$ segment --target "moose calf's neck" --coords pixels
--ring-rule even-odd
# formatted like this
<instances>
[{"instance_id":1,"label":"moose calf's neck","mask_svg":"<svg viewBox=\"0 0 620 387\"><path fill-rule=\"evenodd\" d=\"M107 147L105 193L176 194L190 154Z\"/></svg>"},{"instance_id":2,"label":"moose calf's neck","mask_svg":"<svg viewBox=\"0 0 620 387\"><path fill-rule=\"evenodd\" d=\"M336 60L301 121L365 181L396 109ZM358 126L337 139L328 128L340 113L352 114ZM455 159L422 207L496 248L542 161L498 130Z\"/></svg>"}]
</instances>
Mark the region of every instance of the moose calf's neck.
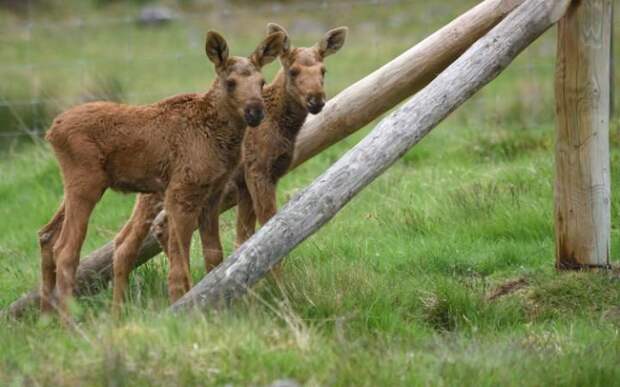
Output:
<instances>
[{"instance_id":1,"label":"moose calf's neck","mask_svg":"<svg viewBox=\"0 0 620 387\"><path fill-rule=\"evenodd\" d=\"M216 143L218 150L222 150L228 152L233 152L233 154L223 155L218 156L235 156L239 158L241 144L247 125L244 119L226 96L226 91L217 78L210 89L205 96L205 105L202 107L207 114L204 118L206 122L212 121L207 125L210 126L207 134L213 138Z\"/></svg>"},{"instance_id":2,"label":"moose calf's neck","mask_svg":"<svg viewBox=\"0 0 620 387\"><path fill-rule=\"evenodd\" d=\"M268 116L279 132L283 136L287 139L294 142L308 114L306 107L301 105L295 97L290 94L286 87L286 76L282 69L280 70L271 84L265 88L263 95Z\"/></svg>"}]
</instances>

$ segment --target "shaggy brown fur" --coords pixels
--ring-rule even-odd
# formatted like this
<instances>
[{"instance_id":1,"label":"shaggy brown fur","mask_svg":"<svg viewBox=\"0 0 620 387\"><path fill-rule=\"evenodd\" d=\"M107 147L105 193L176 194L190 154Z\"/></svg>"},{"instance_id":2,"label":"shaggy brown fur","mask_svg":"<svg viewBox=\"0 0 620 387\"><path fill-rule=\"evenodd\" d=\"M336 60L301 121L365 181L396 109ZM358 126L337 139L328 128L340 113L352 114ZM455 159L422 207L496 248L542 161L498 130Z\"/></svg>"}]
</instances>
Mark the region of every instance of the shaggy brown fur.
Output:
<instances>
[{"instance_id":1,"label":"shaggy brown fur","mask_svg":"<svg viewBox=\"0 0 620 387\"><path fill-rule=\"evenodd\" d=\"M283 46L284 33L270 34L249 58L229 57L227 43L218 33L208 32L206 45L207 56L215 65L217 77L208 93L179 95L147 106L131 106L105 102L90 103L72 108L56 118L46 137L51 144L60 165L64 183L64 200L52 221L41 230L42 272L41 307L46 311L53 307L51 297L56 286L58 292L60 308L66 316L67 302L72 295L79 256L91 212L107 188L128 192L154 193L164 198L164 207L169 217L169 241L168 250L170 263L169 292L173 301L189 290L190 280L188 266L191 237L200 211L204 206L209 218L218 213L219 196L230 174L238 164L242 139L247 125L258 126L263 116L262 88L265 83L259 69L280 54ZM127 233L125 229L119 237L121 252ZM143 205L138 205L135 210L139 212Z\"/></svg>"},{"instance_id":2,"label":"shaggy brown fur","mask_svg":"<svg viewBox=\"0 0 620 387\"><path fill-rule=\"evenodd\" d=\"M257 217L260 224L266 223L276 212L276 184L288 169L292 160L296 138L309 112L315 114L320 112L325 102L324 81L325 70L324 58L338 51L343 45L346 39L347 27L341 27L329 30L315 46L307 48L293 48L287 38L280 59L282 66L274 81L264 89L263 95L267 112L266 118L255 131L247 132L243 142L242 164L234 179L238 189L237 234L236 244L240 245L253 234ZM269 24L268 33L286 32L282 27L275 24Z\"/></svg>"}]
</instances>

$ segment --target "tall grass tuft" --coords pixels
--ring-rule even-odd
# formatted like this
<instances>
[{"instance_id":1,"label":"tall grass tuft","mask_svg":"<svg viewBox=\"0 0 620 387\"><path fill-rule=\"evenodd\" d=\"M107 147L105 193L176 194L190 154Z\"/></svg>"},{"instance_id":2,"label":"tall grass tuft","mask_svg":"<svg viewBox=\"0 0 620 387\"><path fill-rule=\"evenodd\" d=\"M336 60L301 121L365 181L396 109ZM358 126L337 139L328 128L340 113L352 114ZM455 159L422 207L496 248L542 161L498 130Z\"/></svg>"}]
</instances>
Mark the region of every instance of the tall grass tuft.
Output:
<instances>
[{"instance_id":1,"label":"tall grass tuft","mask_svg":"<svg viewBox=\"0 0 620 387\"><path fill-rule=\"evenodd\" d=\"M81 95L81 102L103 101L122 102L126 100L126 88L122 81L118 76L112 75L102 75L94 77Z\"/></svg>"},{"instance_id":2,"label":"tall grass tuft","mask_svg":"<svg viewBox=\"0 0 620 387\"><path fill-rule=\"evenodd\" d=\"M0 95L0 152L27 142L37 142L40 137L44 132L53 116L59 112L58 106L55 102L54 93L53 89L45 88L39 91L38 95L33 97L24 92L24 87L18 92L12 92L6 91Z\"/></svg>"}]
</instances>

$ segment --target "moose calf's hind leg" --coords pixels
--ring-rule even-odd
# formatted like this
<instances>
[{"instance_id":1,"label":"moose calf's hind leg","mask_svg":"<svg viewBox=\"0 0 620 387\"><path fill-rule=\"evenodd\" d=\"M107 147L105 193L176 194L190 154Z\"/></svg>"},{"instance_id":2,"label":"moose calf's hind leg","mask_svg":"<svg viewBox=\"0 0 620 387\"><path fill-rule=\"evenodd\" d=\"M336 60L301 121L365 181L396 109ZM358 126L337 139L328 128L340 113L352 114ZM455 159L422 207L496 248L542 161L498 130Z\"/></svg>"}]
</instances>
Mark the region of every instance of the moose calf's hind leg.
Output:
<instances>
[{"instance_id":1,"label":"moose calf's hind leg","mask_svg":"<svg viewBox=\"0 0 620 387\"><path fill-rule=\"evenodd\" d=\"M60 310L65 320L70 320L68 306L68 304L72 297L75 283L75 275L79 260L80 251L87 231L88 221L93 209L101 195L100 192L92 198L69 193L65 197L66 214L60 236L54 247L54 254L56 265L56 286L58 290Z\"/></svg>"},{"instance_id":2,"label":"moose calf's hind leg","mask_svg":"<svg viewBox=\"0 0 620 387\"><path fill-rule=\"evenodd\" d=\"M169 231L167 215L165 213L160 217L156 217L153 226L153 232L158 242L164 253L168 258L169 254L168 245L170 231Z\"/></svg>"},{"instance_id":3,"label":"moose calf's hind leg","mask_svg":"<svg viewBox=\"0 0 620 387\"><path fill-rule=\"evenodd\" d=\"M148 232L150 226L141 224L126 225L129 229L125 238L117 238L115 241L115 248L113 260L114 277L113 290L113 310L117 315L123 303L126 291L128 285L129 275L132 270L136 260L138 251L144 238Z\"/></svg>"},{"instance_id":4,"label":"moose calf's hind leg","mask_svg":"<svg viewBox=\"0 0 620 387\"><path fill-rule=\"evenodd\" d=\"M129 276L135 264L140 248L150 229L151 225L161 206L161 199L155 195L139 195L130 219L115 239L113 263L114 275L113 298L113 311L115 315L119 314L127 289Z\"/></svg>"},{"instance_id":5,"label":"moose calf's hind leg","mask_svg":"<svg viewBox=\"0 0 620 387\"><path fill-rule=\"evenodd\" d=\"M41 278L40 305L41 311L46 313L52 311L54 307L52 299L56 280L56 266L54 260L53 248L61 232L65 213L64 201L48 224L41 229L38 234L41 253Z\"/></svg>"}]
</instances>

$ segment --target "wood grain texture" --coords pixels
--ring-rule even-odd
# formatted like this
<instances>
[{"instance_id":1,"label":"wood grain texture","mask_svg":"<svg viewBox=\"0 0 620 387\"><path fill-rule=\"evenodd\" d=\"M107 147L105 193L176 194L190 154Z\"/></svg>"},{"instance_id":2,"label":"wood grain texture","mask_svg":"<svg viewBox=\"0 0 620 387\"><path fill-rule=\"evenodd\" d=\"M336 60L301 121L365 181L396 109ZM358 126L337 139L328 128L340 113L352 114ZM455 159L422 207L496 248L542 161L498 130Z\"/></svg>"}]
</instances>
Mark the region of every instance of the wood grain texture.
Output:
<instances>
[{"instance_id":1,"label":"wood grain texture","mask_svg":"<svg viewBox=\"0 0 620 387\"><path fill-rule=\"evenodd\" d=\"M610 51L611 55L610 60L610 115L610 122L612 120L615 112L615 72L614 43L614 36L613 27L615 18L614 13L614 4L612 1L611 6L611 32Z\"/></svg>"},{"instance_id":2,"label":"wood grain texture","mask_svg":"<svg viewBox=\"0 0 620 387\"><path fill-rule=\"evenodd\" d=\"M559 21L555 84L557 123L555 200L556 265L560 269L576 269L584 267L609 267L610 233L611 229L609 136L612 15L612 0L582 0L573 2L565 16Z\"/></svg>"},{"instance_id":3,"label":"wood grain texture","mask_svg":"<svg viewBox=\"0 0 620 387\"><path fill-rule=\"evenodd\" d=\"M292 169L319 153L326 148L361 128L425 86L478 39L525 0L485 0L402 54L366 77L350 86L328 101L321 114L313 117L304 124L298 136ZM90 254L81 261L79 270L77 294L83 294L81 287L87 284L87 288L99 288L107 286L111 278L112 254L112 244L108 243ZM8 310L10 315L19 318L28 307L38 304L38 289L33 289L12 304ZM152 233L143 243L136 266L142 265L161 251ZM228 192L223 201L222 212L236 205L236 192ZM97 286L91 284L98 282Z\"/></svg>"},{"instance_id":4,"label":"wood grain texture","mask_svg":"<svg viewBox=\"0 0 620 387\"><path fill-rule=\"evenodd\" d=\"M202 309L225 306L242 295L295 247L327 222L357 194L416 144L454 110L508 66L517 55L555 22L568 6L569 0L527 0L468 50L425 88L378 124L373 131L305 189L288 202L279 212L222 264L212 271L189 292L171 307L172 311L179 311L194 307Z\"/></svg>"}]
</instances>

